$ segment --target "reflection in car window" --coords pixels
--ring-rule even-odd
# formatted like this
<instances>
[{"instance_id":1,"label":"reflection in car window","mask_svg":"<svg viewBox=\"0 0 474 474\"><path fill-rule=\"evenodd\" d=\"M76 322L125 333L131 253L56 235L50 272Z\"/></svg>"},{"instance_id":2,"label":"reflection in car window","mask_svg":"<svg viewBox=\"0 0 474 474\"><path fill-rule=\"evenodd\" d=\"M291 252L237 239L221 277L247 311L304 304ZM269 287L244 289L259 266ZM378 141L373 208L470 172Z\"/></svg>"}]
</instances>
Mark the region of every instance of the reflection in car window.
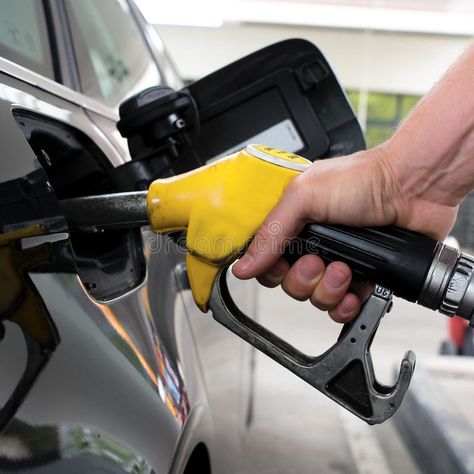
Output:
<instances>
[{"instance_id":1,"label":"reflection in car window","mask_svg":"<svg viewBox=\"0 0 474 474\"><path fill-rule=\"evenodd\" d=\"M150 85L158 83L160 78L158 70L145 44L137 25L131 16L129 8L125 0L67 0L68 15L75 47L82 92L106 103L111 106L116 106L126 97L135 91Z\"/></svg>"},{"instance_id":2,"label":"reflection in car window","mask_svg":"<svg viewBox=\"0 0 474 474\"><path fill-rule=\"evenodd\" d=\"M54 80L53 64L47 29L42 3L35 0L23 0L7 1L3 0L0 4L0 55L5 58Z\"/></svg>"}]
</instances>

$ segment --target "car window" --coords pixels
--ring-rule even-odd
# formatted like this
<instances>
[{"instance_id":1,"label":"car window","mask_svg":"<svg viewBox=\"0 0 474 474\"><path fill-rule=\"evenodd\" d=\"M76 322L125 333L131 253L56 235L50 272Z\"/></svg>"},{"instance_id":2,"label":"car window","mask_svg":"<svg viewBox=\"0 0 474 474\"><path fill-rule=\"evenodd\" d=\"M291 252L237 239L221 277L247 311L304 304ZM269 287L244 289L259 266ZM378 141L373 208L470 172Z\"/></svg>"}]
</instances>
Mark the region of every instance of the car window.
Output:
<instances>
[{"instance_id":1,"label":"car window","mask_svg":"<svg viewBox=\"0 0 474 474\"><path fill-rule=\"evenodd\" d=\"M100 100L110 106L115 106L132 93L150 85L160 83L160 77L158 69L145 43L138 26L131 15L128 5L125 0L67 0L66 3L71 30L75 48L82 91L85 94Z\"/></svg>"},{"instance_id":2,"label":"car window","mask_svg":"<svg viewBox=\"0 0 474 474\"><path fill-rule=\"evenodd\" d=\"M46 22L41 2L34 0L0 0L0 56L41 74L54 80L54 69Z\"/></svg>"}]
</instances>

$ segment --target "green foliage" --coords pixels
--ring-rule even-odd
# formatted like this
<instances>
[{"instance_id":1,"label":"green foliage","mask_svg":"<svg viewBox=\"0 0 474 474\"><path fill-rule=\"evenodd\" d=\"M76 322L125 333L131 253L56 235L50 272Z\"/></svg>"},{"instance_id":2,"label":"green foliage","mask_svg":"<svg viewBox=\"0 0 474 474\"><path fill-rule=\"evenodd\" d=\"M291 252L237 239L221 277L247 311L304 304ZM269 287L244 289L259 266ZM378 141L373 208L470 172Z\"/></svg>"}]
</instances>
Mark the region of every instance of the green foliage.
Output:
<instances>
[{"instance_id":1,"label":"green foliage","mask_svg":"<svg viewBox=\"0 0 474 474\"><path fill-rule=\"evenodd\" d=\"M401 110L403 118L407 116L408 114L413 108L416 105L420 98L419 96L403 96L402 99L402 110Z\"/></svg>"},{"instance_id":2,"label":"green foliage","mask_svg":"<svg viewBox=\"0 0 474 474\"><path fill-rule=\"evenodd\" d=\"M397 118L397 95L378 93L369 93L368 98L368 106L367 117L368 121L372 120L396 122Z\"/></svg>"},{"instance_id":3,"label":"green foliage","mask_svg":"<svg viewBox=\"0 0 474 474\"><path fill-rule=\"evenodd\" d=\"M420 98L419 96L370 92L368 96L366 130L365 135L366 137L367 147L373 147L387 140L394 132L397 126L408 114L416 104ZM348 98L357 114L359 103L359 95L358 91L347 91Z\"/></svg>"},{"instance_id":4,"label":"green foliage","mask_svg":"<svg viewBox=\"0 0 474 474\"><path fill-rule=\"evenodd\" d=\"M346 91L346 93L353 109L357 115L357 113L359 104L359 93L356 91Z\"/></svg>"},{"instance_id":5,"label":"green foliage","mask_svg":"<svg viewBox=\"0 0 474 474\"><path fill-rule=\"evenodd\" d=\"M367 128L365 135L367 148L371 148L382 143L388 139L394 132L395 128L391 126L372 126Z\"/></svg>"}]
</instances>

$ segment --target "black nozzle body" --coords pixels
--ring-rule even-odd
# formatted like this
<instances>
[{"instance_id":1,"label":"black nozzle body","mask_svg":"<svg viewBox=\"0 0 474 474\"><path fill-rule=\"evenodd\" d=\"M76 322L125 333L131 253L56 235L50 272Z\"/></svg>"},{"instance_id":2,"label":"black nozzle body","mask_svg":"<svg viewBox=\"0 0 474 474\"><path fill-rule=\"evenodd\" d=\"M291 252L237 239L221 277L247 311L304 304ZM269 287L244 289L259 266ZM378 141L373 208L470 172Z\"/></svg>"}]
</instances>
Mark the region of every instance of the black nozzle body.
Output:
<instances>
[{"instance_id":1,"label":"black nozzle body","mask_svg":"<svg viewBox=\"0 0 474 474\"><path fill-rule=\"evenodd\" d=\"M301 256L308 253L316 254L327 262L342 261L350 266L355 277L382 285L393 291L396 295L413 302L417 301L419 297L439 243L435 240L418 233L394 227L359 228L335 225L311 224L306 226L296 239L290 244L284 256L292 263Z\"/></svg>"}]
</instances>

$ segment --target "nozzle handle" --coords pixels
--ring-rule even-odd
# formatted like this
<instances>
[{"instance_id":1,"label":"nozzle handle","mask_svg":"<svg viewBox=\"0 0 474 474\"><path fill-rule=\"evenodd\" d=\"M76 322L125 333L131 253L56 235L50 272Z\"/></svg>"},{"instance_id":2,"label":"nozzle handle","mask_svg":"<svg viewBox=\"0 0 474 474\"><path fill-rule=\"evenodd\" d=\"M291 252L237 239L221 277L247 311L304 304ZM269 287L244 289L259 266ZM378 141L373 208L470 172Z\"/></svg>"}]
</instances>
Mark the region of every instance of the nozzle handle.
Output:
<instances>
[{"instance_id":1,"label":"nozzle handle","mask_svg":"<svg viewBox=\"0 0 474 474\"><path fill-rule=\"evenodd\" d=\"M303 353L243 313L232 299L226 280L226 267L219 271L210 302L210 306L214 319L256 348L333 400L369 424L381 423L394 414L402 402L409 385L415 366L415 356L410 350L406 353L402 361L397 381L393 386L383 385L377 381L370 352L370 348L381 319L390 308L392 303L392 292L376 284L373 292L363 305L356 319L344 325L337 341L333 346L318 356Z\"/></svg>"},{"instance_id":2,"label":"nozzle handle","mask_svg":"<svg viewBox=\"0 0 474 474\"><path fill-rule=\"evenodd\" d=\"M342 261L348 264L351 268L355 277L382 285L393 291L396 295L413 302L417 301L422 291L426 276L429 270L439 243L435 240L421 234L396 227L370 227L360 228L337 225L311 224L306 226L296 239L288 246L285 256L291 264L304 254L310 253L318 255L327 263L334 261Z\"/></svg>"}]
</instances>

